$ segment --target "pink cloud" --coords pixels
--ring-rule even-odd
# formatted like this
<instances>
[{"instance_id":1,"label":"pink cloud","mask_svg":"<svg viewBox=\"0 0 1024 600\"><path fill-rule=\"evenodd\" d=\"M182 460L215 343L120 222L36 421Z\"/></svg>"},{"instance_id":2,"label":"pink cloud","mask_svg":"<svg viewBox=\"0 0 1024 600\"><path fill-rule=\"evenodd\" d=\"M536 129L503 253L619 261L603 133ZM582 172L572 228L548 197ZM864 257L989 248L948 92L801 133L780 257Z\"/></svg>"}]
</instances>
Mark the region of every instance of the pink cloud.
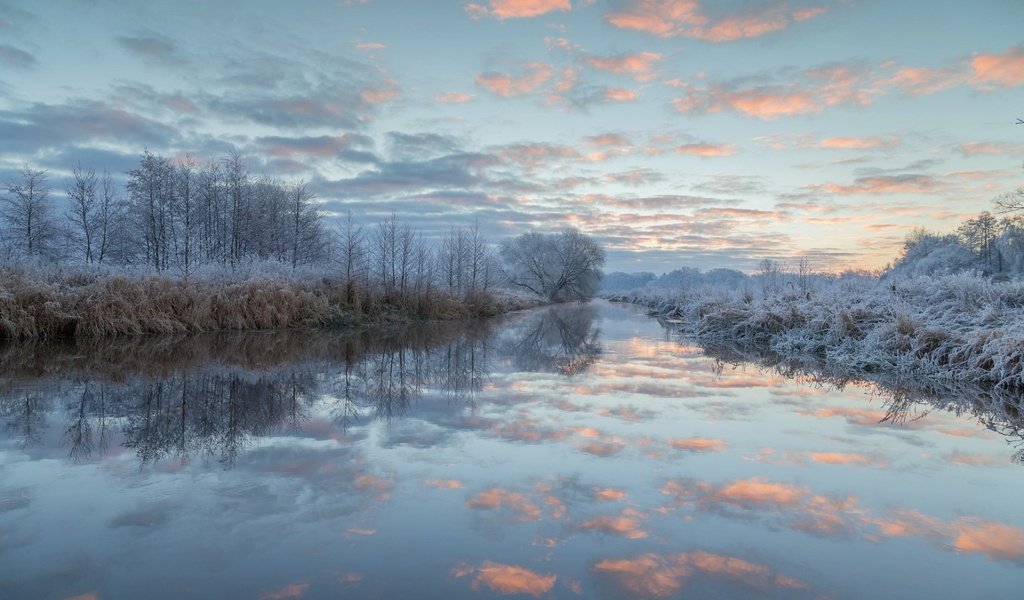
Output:
<instances>
[{"instance_id":1,"label":"pink cloud","mask_svg":"<svg viewBox=\"0 0 1024 600\"><path fill-rule=\"evenodd\" d=\"M905 67L898 70L891 76L883 81L883 85L896 87L909 94L920 95L927 95L965 83L965 78L959 68L951 67L938 69Z\"/></svg>"},{"instance_id":2,"label":"pink cloud","mask_svg":"<svg viewBox=\"0 0 1024 600\"><path fill-rule=\"evenodd\" d=\"M1019 46L1008 49L1004 54L980 54L973 57L970 62L974 85L984 88L1014 87L1024 85L1024 46Z\"/></svg>"},{"instance_id":3,"label":"pink cloud","mask_svg":"<svg viewBox=\"0 0 1024 600\"><path fill-rule=\"evenodd\" d=\"M471 585L474 590L488 589L501 594L526 594L538 597L551 591L557 579L557 574L549 574L543 575L521 566L498 563L487 561L478 568L465 565L459 565L452 569L452 574L456 577L463 577L477 573Z\"/></svg>"},{"instance_id":4,"label":"pink cloud","mask_svg":"<svg viewBox=\"0 0 1024 600\"><path fill-rule=\"evenodd\" d=\"M816 100L812 91L803 89L760 86L732 90L720 85L714 85L705 90L691 90L686 97L673 101L674 109L681 112L714 113L729 109L734 110L748 116L769 120L781 117L808 114L818 112L825 106Z\"/></svg>"},{"instance_id":5,"label":"pink cloud","mask_svg":"<svg viewBox=\"0 0 1024 600\"><path fill-rule=\"evenodd\" d=\"M984 554L993 559L1010 561L1024 564L1024 529L1000 523L983 521L975 519L961 519L955 523L956 534L953 543L953 547L960 552Z\"/></svg>"},{"instance_id":6,"label":"pink cloud","mask_svg":"<svg viewBox=\"0 0 1024 600\"><path fill-rule=\"evenodd\" d=\"M672 447L678 450L693 452L719 452L724 450L727 445L724 440L695 437L694 438L674 439L670 439L667 443Z\"/></svg>"},{"instance_id":7,"label":"pink cloud","mask_svg":"<svg viewBox=\"0 0 1024 600\"><path fill-rule=\"evenodd\" d=\"M289 585L274 591L265 593L260 596L260 600L286 600L302 598L310 584L307 582L302 582Z\"/></svg>"},{"instance_id":8,"label":"pink cloud","mask_svg":"<svg viewBox=\"0 0 1024 600\"><path fill-rule=\"evenodd\" d=\"M706 158L713 157L725 157L734 155L736 151L734 146L729 145L725 145L705 143L693 143L679 146L675 149L676 153L680 154L697 156Z\"/></svg>"},{"instance_id":9,"label":"pink cloud","mask_svg":"<svg viewBox=\"0 0 1024 600\"><path fill-rule=\"evenodd\" d=\"M486 73L478 75L475 80L477 84L494 94L505 97L512 97L531 93L550 80L554 72L550 65L539 62L529 62L523 64L520 72L516 74L496 73Z\"/></svg>"},{"instance_id":10,"label":"pink cloud","mask_svg":"<svg viewBox=\"0 0 1024 600\"><path fill-rule=\"evenodd\" d=\"M493 510L506 509L518 515L516 520L524 522L535 521L541 517L541 508L522 494L501 488L495 487L480 493L466 501L466 506L471 509L482 510Z\"/></svg>"},{"instance_id":11,"label":"pink cloud","mask_svg":"<svg viewBox=\"0 0 1024 600\"><path fill-rule=\"evenodd\" d=\"M595 146L608 147L619 147L632 148L632 142L627 138L620 134L609 133L607 134L602 134L586 137L587 142Z\"/></svg>"},{"instance_id":12,"label":"pink cloud","mask_svg":"<svg viewBox=\"0 0 1024 600\"><path fill-rule=\"evenodd\" d=\"M372 105L381 104L389 101L397 95L397 88L394 81L387 79L380 82L378 85L366 88L361 93L361 98L367 103Z\"/></svg>"},{"instance_id":13,"label":"pink cloud","mask_svg":"<svg viewBox=\"0 0 1024 600\"><path fill-rule=\"evenodd\" d=\"M639 80L647 80L654 76L654 67L662 58L662 54L650 52L642 52L634 54L625 54L613 56L589 56L584 59L586 63L595 68L617 74L624 74L629 75Z\"/></svg>"},{"instance_id":14,"label":"pink cloud","mask_svg":"<svg viewBox=\"0 0 1024 600\"><path fill-rule=\"evenodd\" d=\"M664 555L655 553L648 553L625 559L607 559L599 561L592 567L595 574L613 584L632 598L666 598L675 596L698 575L702 575L738 583L763 591L785 589L787 597L791 597L794 590L809 588L805 582L776 573L766 565L751 562L735 557L698 551Z\"/></svg>"},{"instance_id":15,"label":"pink cloud","mask_svg":"<svg viewBox=\"0 0 1024 600\"><path fill-rule=\"evenodd\" d=\"M473 98L473 96L469 94L458 92L446 92L439 95L435 98L438 102L450 104L458 104L470 102Z\"/></svg>"},{"instance_id":16,"label":"pink cloud","mask_svg":"<svg viewBox=\"0 0 1024 600\"><path fill-rule=\"evenodd\" d=\"M915 194L934 193L943 187L942 183L933 177L928 175L907 174L894 176L878 176L857 178L853 184L849 185L830 183L808 187L812 189L819 189L832 194L843 195L878 194Z\"/></svg>"},{"instance_id":17,"label":"pink cloud","mask_svg":"<svg viewBox=\"0 0 1024 600\"><path fill-rule=\"evenodd\" d=\"M594 488L593 493L595 499L606 502L617 501L621 500L625 497L626 493L624 490L615 488Z\"/></svg>"},{"instance_id":18,"label":"pink cloud","mask_svg":"<svg viewBox=\"0 0 1024 600\"><path fill-rule=\"evenodd\" d=\"M555 11L570 11L572 7L569 0L489 0L490 8L480 4L472 3L466 5L465 10L470 17L475 19L487 16L499 19L526 18L537 17Z\"/></svg>"},{"instance_id":19,"label":"pink cloud","mask_svg":"<svg viewBox=\"0 0 1024 600\"><path fill-rule=\"evenodd\" d=\"M828 452L811 452L808 455L812 461L825 464L836 465L847 465L851 464L860 465L871 465L873 461L868 457L862 454L856 453Z\"/></svg>"},{"instance_id":20,"label":"pink cloud","mask_svg":"<svg viewBox=\"0 0 1024 600\"><path fill-rule=\"evenodd\" d=\"M638 96L634 91L622 88L607 88L604 95L605 99L612 102L630 102L636 100Z\"/></svg>"},{"instance_id":21,"label":"pink cloud","mask_svg":"<svg viewBox=\"0 0 1024 600\"><path fill-rule=\"evenodd\" d=\"M899 139L894 137L885 138L873 137L833 137L824 139L818 144L820 148L833 149L842 149L865 150L891 147L898 143Z\"/></svg>"},{"instance_id":22,"label":"pink cloud","mask_svg":"<svg viewBox=\"0 0 1024 600\"><path fill-rule=\"evenodd\" d=\"M429 479L424 481L424 484L439 489L460 489L464 486L461 481L452 479Z\"/></svg>"},{"instance_id":23,"label":"pink cloud","mask_svg":"<svg viewBox=\"0 0 1024 600\"><path fill-rule=\"evenodd\" d=\"M1024 151L1024 147L1018 145L1002 143L969 142L958 146L957 150L967 156L980 155L1009 154L1015 154Z\"/></svg>"},{"instance_id":24,"label":"pink cloud","mask_svg":"<svg viewBox=\"0 0 1024 600\"><path fill-rule=\"evenodd\" d=\"M716 20L704 14L702 3L697 0L635 0L624 10L607 14L605 18L612 26L646 32L661 37L686 37L715 42L724 42L756 37L784 29L794 22L809 20L824 13L825 9L821 7L791 10L783 3L753 11L727 15Z\"/></svg>"},{"instance_id":25,"label":"pink cloud","mask_svg":"<svg viewBox=\"0 0 1024 600\"><path fill-rule=\"evenodd\" d=\"M593 531L617 535L630 539L639 539L647 537L648 532L641 529L641 522L638 517L629 513L625 513L621 516L602 516L589 519L577 525L577 529Z\"/></svg>"}]
</instances>

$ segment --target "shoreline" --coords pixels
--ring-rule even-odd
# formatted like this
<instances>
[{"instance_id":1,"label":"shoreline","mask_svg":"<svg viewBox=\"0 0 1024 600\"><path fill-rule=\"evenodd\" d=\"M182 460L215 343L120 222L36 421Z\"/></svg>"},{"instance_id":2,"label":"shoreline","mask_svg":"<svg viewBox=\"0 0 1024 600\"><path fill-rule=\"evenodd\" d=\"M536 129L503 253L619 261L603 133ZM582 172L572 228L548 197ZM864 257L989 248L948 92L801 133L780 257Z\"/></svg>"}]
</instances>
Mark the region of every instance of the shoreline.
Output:
<instances>
[{"instance_id":1,"label":"shoreline","mask_svg":"<svg viewBox=\"0 0 1024 600\"><path fill-rule=\"evenodd\" d=\"M272 275L233 276L228 278L191 278L146 274L131 275L79 272L49 273L20 268L4 267L0 269L0 339L12 341L40 339L99 338L142 335L301 329L329 330L428 321L446 321L493 316L543 305L543 300L500 290L488 290L459 296L435 288L388 290L306 273L283 277Z\"/></svg>"},{"instance_id":2,"label":"shoreline","mask_svg":"<svg viewBox=\"0 0 1024 600\"><path fill-rule=\"evenodd\" d=\"M879 282L860 286L831 286L806 294L781 294L755 299L737 292L692 290L670 296L638 293L602 295L605 300L642 306L681 334L706 347L731 347L743 353L775 358L775 362L813 364L823 373L863 374L866 381L877 381L881 376L900 381L914 379L933 384L970 383L1018 395L1017 404L1024 402L1024 284L991 282L976 276L955 275Z\"/></svg>"}]
</instances>

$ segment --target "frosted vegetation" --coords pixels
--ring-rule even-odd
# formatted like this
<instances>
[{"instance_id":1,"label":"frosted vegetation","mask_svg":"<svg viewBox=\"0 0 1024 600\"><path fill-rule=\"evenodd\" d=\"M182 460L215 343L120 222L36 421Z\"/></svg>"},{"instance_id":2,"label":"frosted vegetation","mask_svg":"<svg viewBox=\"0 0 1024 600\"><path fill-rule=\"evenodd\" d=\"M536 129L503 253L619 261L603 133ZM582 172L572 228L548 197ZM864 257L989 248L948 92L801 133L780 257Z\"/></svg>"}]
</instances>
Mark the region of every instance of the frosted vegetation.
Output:
<instances>
[{"instance_id":1,"label":"frosted vegetation","mask_svg":"<svg viewBox=\"0 0 1024 600\"><path fill-rule=\"evenodd\" d=\"M0 198L0 337L21 338L54 336L165 333L317 326L415 318L448 319L495 314L550 301L584 300L594 296L605 254L590 238L572 229L550 234L531 232L506 242L500 251L485 239L477 225L453 228L439 239L428 239L394 215L375 225L365 226L352 216L329 221L305 183L286 183L251 172L238 153L202 164L190 158L173 160L145 152L120 188L111 175L78 165L63 183L63 198L57 198L47 173L24 167Z\"/></svg>"},{"instance_id":2,"label":"frosted vegetation","mask_svg":"<svg viewBox=\"0 0 1024 600\"><path fill-rule=\"evenodd\" d=\"M852 377L884 382L889 387L900 387L900 381L916 381L940 387L968 382L1014 394L1024 392L1024 248L1024 223L1020 217L997 219L987 212L975 218L967 221L954 234L942 235L919 231L909 236L900 257L882 273L817 274L806 259L791 267L766 259L752 275L725 269L702 272L688 267L658 276L650 273L610 273L604 282L603 295L609 299L645 305L685 335L707 344L763 363L841 379ZM1000 208L1011 208L1010 200L1024 196L1021 191L998 200Z\"/></svg>"}]
</instances>

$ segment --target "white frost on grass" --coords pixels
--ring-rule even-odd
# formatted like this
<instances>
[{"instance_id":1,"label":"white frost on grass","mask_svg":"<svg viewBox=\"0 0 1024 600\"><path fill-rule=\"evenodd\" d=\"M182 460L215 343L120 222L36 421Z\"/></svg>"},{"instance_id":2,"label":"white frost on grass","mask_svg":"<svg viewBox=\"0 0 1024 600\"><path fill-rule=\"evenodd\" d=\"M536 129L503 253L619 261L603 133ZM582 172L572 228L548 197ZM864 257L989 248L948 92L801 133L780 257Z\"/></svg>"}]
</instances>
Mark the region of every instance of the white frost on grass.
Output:
<instances>
[{"instance_id":1,"label":"white frost on grass","mask_svg":"<svg viewBox=\"0 0 1024 600\"><path fill-rule=\"evenodd\" d=\"M860 277L836 280L801 293L793 289L757 294L741 289L711 288L685 288L674 291L644 291L606 295L609 300L645 305L699 341L731 344L789 357L812 356L838 369L900 374L939 380L968 381L1010 390L1024 390L1024 281L995 282L972 273L933 277L885 278Z\"/></svg>"}]
</instances>

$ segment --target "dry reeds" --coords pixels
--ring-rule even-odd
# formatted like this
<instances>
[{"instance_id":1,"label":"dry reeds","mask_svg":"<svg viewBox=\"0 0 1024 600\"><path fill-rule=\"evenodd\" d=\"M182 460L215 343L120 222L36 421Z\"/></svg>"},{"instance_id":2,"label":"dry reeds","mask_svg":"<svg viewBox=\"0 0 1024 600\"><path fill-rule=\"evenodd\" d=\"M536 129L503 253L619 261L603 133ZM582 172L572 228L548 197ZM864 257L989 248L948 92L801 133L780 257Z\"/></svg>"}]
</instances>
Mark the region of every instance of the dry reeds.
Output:
<instances>
[{"instance_id":1,"label":"dry reeds","mask_svg":"<svg viewBox=\"0 0 1024 600\"><path fill-rule=\"evenodd\" d=\"M366 289L358 284L309 276L286 279L256 277L239 281L212 279L187 279L150 275L123 275L43 272L0 266L0 338L17 339L187 333L342 326L371 322L422 320L447 320L492 315L529 306L531 301L522 297L480 292L470 297L455 296L431 289L402 292Z\"/></svg>"}]
</instances>

